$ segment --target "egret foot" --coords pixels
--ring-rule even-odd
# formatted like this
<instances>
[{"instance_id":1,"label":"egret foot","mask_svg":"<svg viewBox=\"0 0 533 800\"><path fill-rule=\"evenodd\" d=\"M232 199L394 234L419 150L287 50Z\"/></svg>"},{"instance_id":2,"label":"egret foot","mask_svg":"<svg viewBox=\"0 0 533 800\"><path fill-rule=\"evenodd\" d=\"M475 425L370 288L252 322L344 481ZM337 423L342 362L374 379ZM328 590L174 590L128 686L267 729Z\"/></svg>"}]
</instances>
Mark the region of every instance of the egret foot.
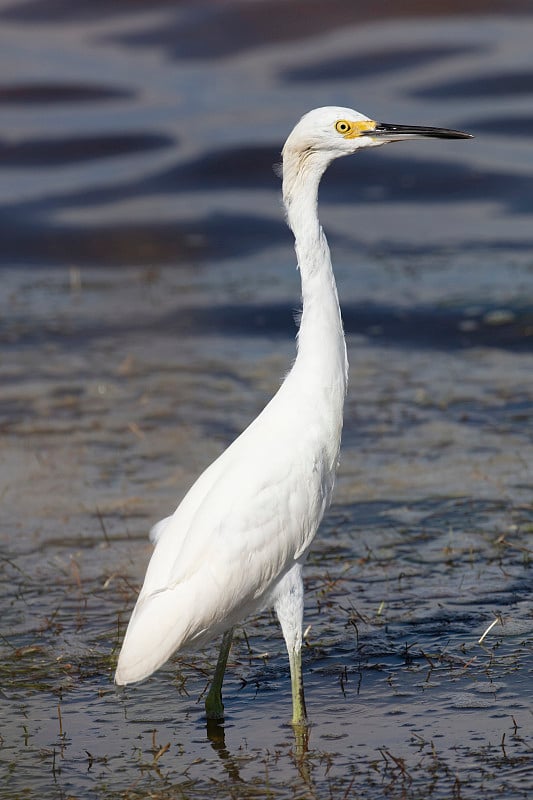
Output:
<instances>
[{"instance_id":1,"label":"egret foot","mask_svg":"<svg viewBox=\"0 0 533 800\"><path fill-rule=\"evenodd\" d=\"M222 685L233 636L233 627L224 633L212 683L205 701L205 707L207 719L220 722L224 720L224 706L222 700Z\"/></svg>"}]
</instances>

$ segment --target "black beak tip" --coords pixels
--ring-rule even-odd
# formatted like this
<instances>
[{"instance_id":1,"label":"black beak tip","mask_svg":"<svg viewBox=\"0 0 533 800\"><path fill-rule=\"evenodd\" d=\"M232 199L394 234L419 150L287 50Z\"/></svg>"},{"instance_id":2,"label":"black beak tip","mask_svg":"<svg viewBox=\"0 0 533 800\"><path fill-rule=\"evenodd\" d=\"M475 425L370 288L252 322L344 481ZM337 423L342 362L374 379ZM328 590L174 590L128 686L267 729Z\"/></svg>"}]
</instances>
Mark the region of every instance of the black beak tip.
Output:
<instances>
[{"instance_id":1,"label":"black beak tip","mask_svg":"<svg viewBox=\"0 0 533 800\"><path fill-rule=\"evenodd\" d=\"M459 131L455 131L451 130L448 137L446 137L444 134L443 138L449 138L467 139L471 139L475 138L474 135L466 132Z\"/></svg>"}]
</instances>

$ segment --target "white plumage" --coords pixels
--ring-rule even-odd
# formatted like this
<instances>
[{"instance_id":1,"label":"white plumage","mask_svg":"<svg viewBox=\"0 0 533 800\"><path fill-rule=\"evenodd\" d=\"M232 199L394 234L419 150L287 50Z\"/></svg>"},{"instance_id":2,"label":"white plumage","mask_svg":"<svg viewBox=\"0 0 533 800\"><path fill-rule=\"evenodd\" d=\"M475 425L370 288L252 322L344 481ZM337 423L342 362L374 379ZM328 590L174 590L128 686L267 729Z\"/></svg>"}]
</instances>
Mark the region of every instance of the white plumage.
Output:
<instances>
[{"instance_id":1,"label":"white plumage","mask_svg":"<svg viewBox=\"0 0 533 800\"><path fill-rule=\"evenodd\" d=\"M196 481L173 514L156 525L150 534L155 547L119 656L115 679L118 685L141 681L161 666L176 650L198 646L227 631L206 709L209 717L222 718L221 684L233 626L254 610L274 605L281 624L290 659L293 699L293 724L306 722L301 671L301 650L303 603L302 566L325 510L330 504L339 454L347 376L347 360L341 317L328 246L317 216L318 182L330 161L365 146L374 146L399 139L432 136L466 139L468 135L442 129L381 125L351 109L328 107L309 112L295 127L283 148L283 197L289 225L294 233L298 265L301 273L303 306L296 361L279 390L259 416Z\"/></svg>"}]
</instances>

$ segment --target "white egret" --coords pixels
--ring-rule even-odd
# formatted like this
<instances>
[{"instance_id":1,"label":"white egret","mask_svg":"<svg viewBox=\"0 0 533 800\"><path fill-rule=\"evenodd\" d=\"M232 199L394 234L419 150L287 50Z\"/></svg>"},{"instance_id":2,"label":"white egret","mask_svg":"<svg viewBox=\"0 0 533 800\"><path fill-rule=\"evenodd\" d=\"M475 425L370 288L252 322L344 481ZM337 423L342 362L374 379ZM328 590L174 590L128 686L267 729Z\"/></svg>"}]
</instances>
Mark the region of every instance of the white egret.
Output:
<instances>
[{"instance_id":1,"label":"white egret","mask_svg":"<svg viewBox=\"0 0 533 800\"><path fill-rule=\"evenodd\" d=\"M158 669L175 651L199 646L223 633L221 650L205 709L209 719L223 719L222 683L234 627L251 612L273 605L288 649L292 689L293 725L305 724L306 719L301 662L303 607L302 567L325 510L330 504L339 455L347 379L347 355L338 298L327 242L317 215L317 197L320 178L331 161L363 148L422 137L471 138L468 134L447 129L381 124L353 110L329 106L309 112L296 125L283 147L283 197L288 223L293 232L302 288L303 309L297 340L297 358L273 399L241 435L202 473L172 515L158 523L150 533L155 546L138 600L131 616L117 664L115 682L122 685L140 681Z\"/></svg>"}]
</instances>

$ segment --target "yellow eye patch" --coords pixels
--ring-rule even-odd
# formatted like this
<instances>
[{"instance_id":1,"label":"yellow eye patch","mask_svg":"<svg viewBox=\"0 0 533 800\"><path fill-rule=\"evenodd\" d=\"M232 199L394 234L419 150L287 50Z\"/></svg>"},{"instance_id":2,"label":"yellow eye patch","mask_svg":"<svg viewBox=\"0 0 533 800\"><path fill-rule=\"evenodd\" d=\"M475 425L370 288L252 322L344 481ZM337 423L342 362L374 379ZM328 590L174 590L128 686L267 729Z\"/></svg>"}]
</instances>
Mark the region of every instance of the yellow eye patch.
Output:
<instances>
[{"instance_id":1,"label":"yellow eye patch","mask_svg":"<svg viewBox=\"0 0 533 800\"><path fill-rule=\"evenodd\" d=\"M349 139L355 138L364 134L365 133L374 129L377 123L372 120L355 121L343 120L338 120L335 124L336 131L341 134L344 138Z\"/></svg>"}]
</instances>

